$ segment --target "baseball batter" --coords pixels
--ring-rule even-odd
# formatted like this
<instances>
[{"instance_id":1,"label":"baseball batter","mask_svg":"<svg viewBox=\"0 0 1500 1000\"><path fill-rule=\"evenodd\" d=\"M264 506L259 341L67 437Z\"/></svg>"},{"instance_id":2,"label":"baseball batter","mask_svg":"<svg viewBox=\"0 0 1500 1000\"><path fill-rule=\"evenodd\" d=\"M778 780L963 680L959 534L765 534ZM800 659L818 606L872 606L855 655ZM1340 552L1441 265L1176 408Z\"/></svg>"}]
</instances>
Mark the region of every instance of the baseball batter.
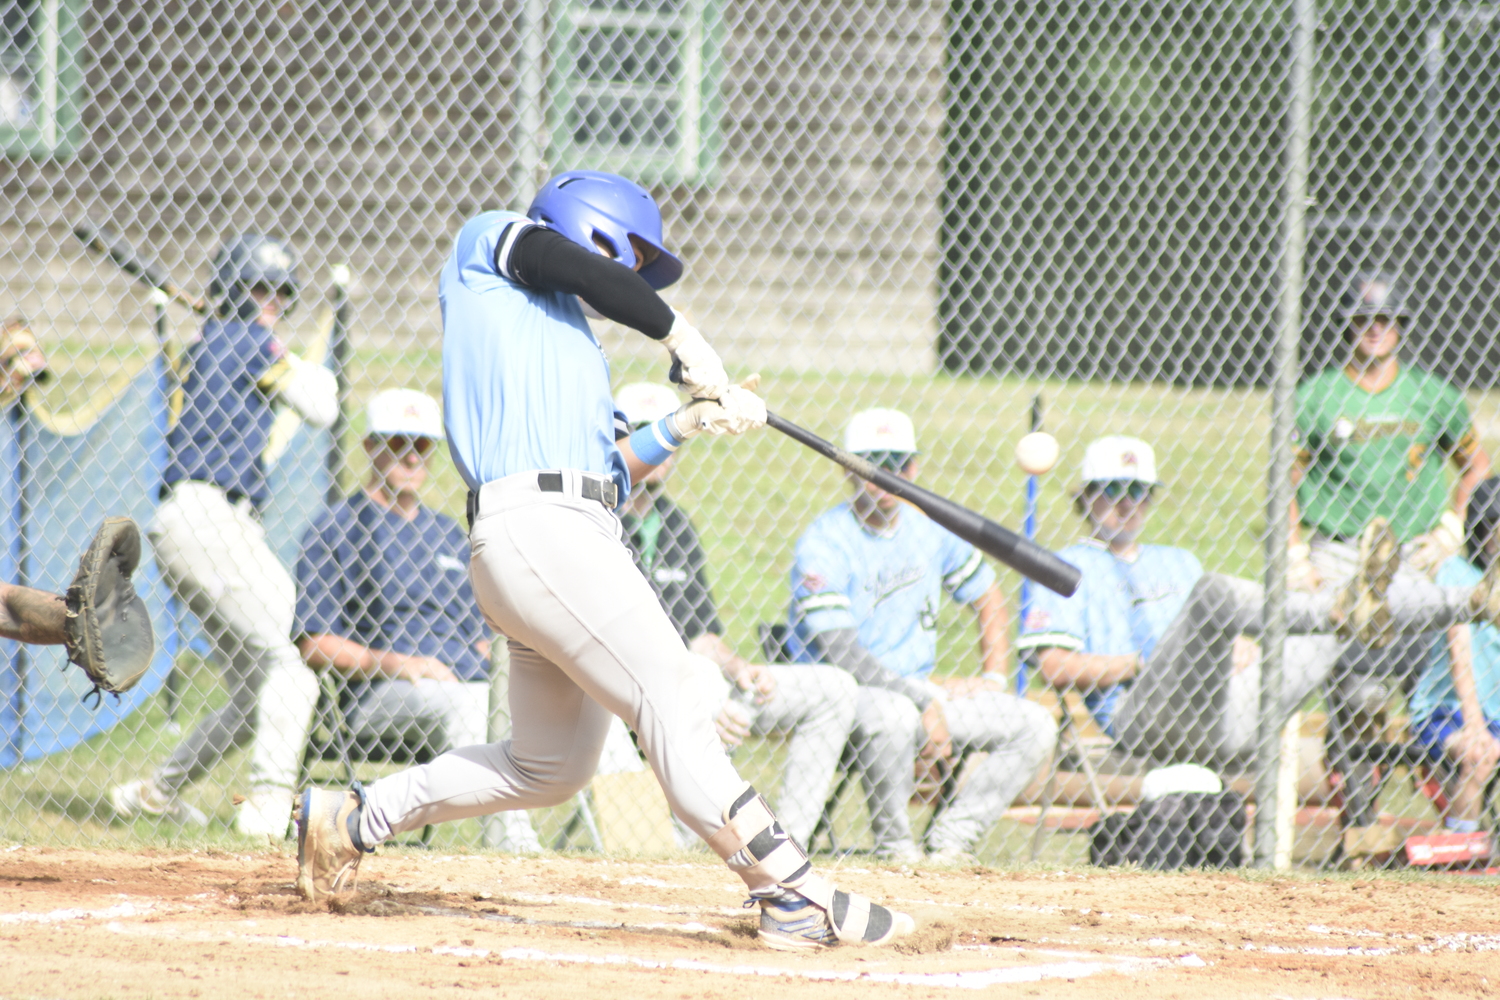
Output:
<instances>
[{"instance_id":1,"label":"baseball batter","mask_svg":"<svg viewBox=\"0 0 1500 1000\"><path fill-rule=\"evenodd\" d=\"M691 655L625 547L614 508L628 493L632 477L645 475L694 433L742 433L765 423L765 406L749 389L733 386L705 338L655 293L678 279L683 263L663 247L660 212L647 191L618 175L575 170L555 177L538 194L526 214L487 211L463 225L439 281L444 320L445 421L451 453L471 492L471 576L478 603L491 625L510 638L512 740L450 751L433 761L348 792L308 789L298 797L299 891L312 900L352 885L361 855L394 834L433 822L559 804L585 786L597 764L611 712L633 728L675 814L710 845L744 881L761 910L760 938L772 948L815 948L849 940L883 944L913 930L912 919L835 888L815 872L758 793L737 775L718 742L711 719L681 692ZM584 306L661 342L692 402L628 437L611 398L607 361L585 318Z\"/></svg>"},{"instance_id":2,"label":"baseball batter","mask_svg":"<svg viewBox=\"0 0 1500 1000\"><path fill-rule=\"evenodd\" d=\"M187 350L183 411L168 437L169 456L156 517L148 532L159 566L174 592L198 617L216 649L229 693L227 704L203 718L152 776L113 788L109 799L122 819L145 813L199 826L207 821L202 812L178 798L183 786L207 773L227 752L250 741L258 721L285 729L298 723L275 717L282 712L304 713L316 700L317 679L307 670L290 639L295 591L291 576L267 543L257 512L269 497L262 458L273 419L272 403L290 406L313 427L330 427L338 411L336 379L328 369L301 360L277 339L273 330L296 299L298 283L292 250L278 240L250 232L230 240L216 253L209 297L218 299L217 311ZM252 783L259 788L265 779L252 774Z\"/></svg>"},{"instance_id":3,"label":"baseball batter","mask_svg":"<svg viewBox=\"0 0 1500 1000\"><path fill-rule=\"evenodd\" d=\"M715 716L716 727L725 746L737 746L752 733L790 732L776 812L788 833L805 847L810 841L854 720L857 686L850 674L826 665L769 665L747 661L728 644L707 577L708 559L688 514L666 493L665 485L678 460L673 456L635 483L622 515L627 541L641 570L656 591L670 619L692 652L699 654L705 702ZM632 428L646 427L676 410L682 403L671 386L635 382L617 391L616 402Z\"/></svg>"},{"instance_id":4,"label":"baseball batter","mask_svg":"<svg viewBox=\"0 0 1500 1000\"><path fill-rule=\"evenodd\" d=\"M973 847L1029 782L1055 743L1057 728L1047 709L1009 694L1005 676L1008 655L1006 606L992 571L977 550L873 484L851 477L855 497L815 519L798 541L792 575L791 626L804 644L816 643L827 660L851 673L860 683L852 740L865 786L877 854L900 858L921 857L911 832L907 806L913 791L915 756L938 768L966 749L989 751L986 759L971 766L957 798L934 819L926 834L927 850L940 861L968 860ZM846 431L844 448L908 479L915 479L917 448L911 419L896 410L874 409L855 414ZM984 677L930 680L935 665L937 612L943 597L975 609Z\"/></svg>"}]
</instances>

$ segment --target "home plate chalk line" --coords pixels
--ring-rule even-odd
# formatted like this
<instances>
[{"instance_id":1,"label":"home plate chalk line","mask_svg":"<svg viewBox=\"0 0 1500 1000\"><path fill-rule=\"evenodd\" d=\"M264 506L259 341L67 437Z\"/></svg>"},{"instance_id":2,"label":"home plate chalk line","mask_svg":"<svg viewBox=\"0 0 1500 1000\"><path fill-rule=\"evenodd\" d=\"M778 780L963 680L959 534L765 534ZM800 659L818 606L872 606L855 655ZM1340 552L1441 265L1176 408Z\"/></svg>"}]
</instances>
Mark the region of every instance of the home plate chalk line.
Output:
<instances>
[{"instance_id":1,"label":"home plate chalk line","mask_svg":"<svg viewBox=\"0 0 1500 1000\"><path fill-rule=\"evenodd\" d=\"M117 920L105 924L108 931L119 934L198 943L223 942L304 949L337 949L368 952L468 958L498 958L504 961L627 967L651 970L679 970L740 977L778 977L818 981L854 981L968 989L981 989L996 985L1059 979L1079 979L1109 973L1132 975L1170 967L1202 967L1207 964L1193 954L1169 959L1047 951L1030 952L1047 960L1038 963L1000 968L943 972L894 972L784 967L750 964L722 964L689 959L660 960L624 954L590 954L548 951L527 947L495 949L443 946L424 946L353 941L303 939L295 936L254 935L229 931L182 932L162 925L128 925Z\"/></svg>"}]
</instances>

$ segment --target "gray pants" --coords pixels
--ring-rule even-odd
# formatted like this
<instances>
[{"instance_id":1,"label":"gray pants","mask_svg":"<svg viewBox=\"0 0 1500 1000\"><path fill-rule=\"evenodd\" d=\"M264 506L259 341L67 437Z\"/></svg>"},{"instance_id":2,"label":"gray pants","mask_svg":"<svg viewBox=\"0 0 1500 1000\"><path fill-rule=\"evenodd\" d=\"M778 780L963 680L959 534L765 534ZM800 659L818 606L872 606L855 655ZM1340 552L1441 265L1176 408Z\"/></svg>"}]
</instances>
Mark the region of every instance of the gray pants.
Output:
<instances>
[{"instance_id":1,"label":"gray pants","mask_svg":"<svg viewBox=\"0 0 1500 1000\"><path fill-rule=\"evenodd\" d=\"M1259 707L1258 672L1233 675L1232 642L1239 635L1258 636L1262 631L1263 588L1251 581L1210 573L1200 578L1183 608L1160 639L1128 691L1122 694L1115 713L1116 738L1127 752L1161 760L1222 762L1253 750ZM1343 645L1331 632L1330 614L1339 580L1329 581L1318 593L1290 592L1287 609L1289 636L1284 647L1281 716L1295 709L1330 673ZM1440 588L1420 574L1404 572L1395 577L1387 596L1396 630L1404 634L1434 631L1468 620L1469 588Z\"/></svg>"},{"instance_id":2,"label":"gray pants","mask_svg":"<svg viewBox=\"0 0 1500 1000\"><path fill-rule=\"evenodd\" d=\"M232 505L223 490L205 483L181 482L159 507L148 533L159 567L176 594L199 618L216 649L229 695L228 704L204 717L153 776L158 787L171 794L204 775L232 749L249 743L262 716L301 715L303 728L317 696L317 679L304 665L290 639L296 588L289 573L266 543L264 530L246 499Z\"/></svg>"},{"instance_id":3,"label":"gray pants","mask_svg":"<svg viewBox=\"0 0 1500 1000\"><path fill-rule=\"evenodd\" d=\"M956 751L988 751L988 757L973 764L955 801L937 820L927 837L930 850L970 850L1030 782L1056 742L1057 728L1050 713L1041 705L999 692L986 691L948 701L944 710ZM876 853L897 855L916 854L908 807L913 792L915 756L927 738L919 709L908 697L885 689L861 686L852 739L867 798Z\"/></svg>"},{"instance_id":4,"label":"gray pants","mask_svg":"<svg viewBox=\"0 0 1500 1000\"><path fill-rule=\"evenodd\" d=\"M790 732L780 791L776 799L777 814L785 830L804 847L808 843L834 779L841 753L854 723L858 686L850 674L832 666L811 665L807 666L770 666L770 672L777 684L771 701L755 710L752 731L759 736L772 732Z\"/></svg>"},{"instance_id":5,"label":"gray pants","mask_svg":"<svg viewBox=\"0 0 1500 1000\"><path fill-rule=\"evenodd\" d=\"M789 733L779 791L772 801L784 830L804 847L808 844L830 790L853 725L859 687L853 677L841 668L825 665L771 665L766 668L777 683L771 700L763 705L746 705L752 734L763 736L774 732ZM693 667L703 711L714 717L731 696L732 688L717 665L706 657L695 656ZM691 847L696 838L674 817L680 846Z\"/></svg>"},{"instance_id":6,"label":"gray pants","mask_svg":"<svg viewBox=\"0 0 1500 1000\"><path fill-rule=\"evenodd\" d=\"M611 712L630 724L676 815L705 840L723 827L726 810L747 787L721 748L710 717L690 693L689 653L622 541L620 520L596 502L580 497L578 474L564 471L564 494L541 492L534 472L484 484L471 537L471 575L479 605L491 625L510 638L511 740L451 750L430 763L384 778L369 786L360 835L368 845L428 823L560 804L582 789L596 770Z\"/></svg>"}]
</instances>

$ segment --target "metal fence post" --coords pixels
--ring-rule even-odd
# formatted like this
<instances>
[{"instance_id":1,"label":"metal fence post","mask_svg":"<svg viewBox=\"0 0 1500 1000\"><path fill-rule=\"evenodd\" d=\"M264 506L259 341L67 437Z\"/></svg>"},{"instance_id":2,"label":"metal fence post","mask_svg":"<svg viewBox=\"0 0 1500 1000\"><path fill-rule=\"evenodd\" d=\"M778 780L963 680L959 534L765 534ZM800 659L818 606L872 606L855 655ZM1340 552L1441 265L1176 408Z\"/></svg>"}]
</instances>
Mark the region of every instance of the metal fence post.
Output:
<instances>
[{"instance_id":1,"label":"metal fence post","mask_svg":"<svg viewBox=\"0 0 1500 1000\"><path fill-rule=\"evenodd\" d=\"M1313 47L1316 16L1314 0L1293 0L1291 33L1292 59L1288 84L1288 139L1285 151L1285 192L1280 263L1281 288L1273 381L1266 519L1265 594L1256 791L1255 863L1262 868L1274 865L1277 852L1278 767L1284 718L1281 710L1282 664L1286 634L1286 589L1292 459L1291 440L1295 419L1294 396L1300 371L1298 346L1301 332L1311 116Z\"/></svg>"}]
</instances>

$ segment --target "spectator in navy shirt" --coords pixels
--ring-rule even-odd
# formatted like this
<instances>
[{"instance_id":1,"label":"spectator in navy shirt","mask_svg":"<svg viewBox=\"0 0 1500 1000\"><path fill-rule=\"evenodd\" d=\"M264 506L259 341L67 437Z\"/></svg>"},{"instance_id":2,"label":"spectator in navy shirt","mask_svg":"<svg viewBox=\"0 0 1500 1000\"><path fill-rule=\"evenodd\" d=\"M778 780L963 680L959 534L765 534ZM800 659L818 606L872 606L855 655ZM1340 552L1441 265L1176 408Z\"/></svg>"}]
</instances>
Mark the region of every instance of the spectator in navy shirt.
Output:
<instances>
[{"instance_id":1,"label":"spectator in navy shirt","mask_svg":"<svg viewBox=\"0 0 1500 1000\"><path fill-rule=\"evenodd\" d=\"M293 636L308 667L330 669L352 679L354 698L347 715L357 742L405 738L425 742L432 753L488 742L490 637L471 589L467 535L455 521L422 505L418 494L428 475L427 460L444 434L437 401L413 389L381 391L370 400L364 446L372 466L365 486L323 512L305 533L296 569L297 599ZM292 787L308 731L307 723L297 727L261 728L252 755L254 772L272 777L283 793L277 804L278 837L286 828ZM518 851L541 849L524 813L509 812L484 817L486 844Z\"/></svg>"}]
</instances>

